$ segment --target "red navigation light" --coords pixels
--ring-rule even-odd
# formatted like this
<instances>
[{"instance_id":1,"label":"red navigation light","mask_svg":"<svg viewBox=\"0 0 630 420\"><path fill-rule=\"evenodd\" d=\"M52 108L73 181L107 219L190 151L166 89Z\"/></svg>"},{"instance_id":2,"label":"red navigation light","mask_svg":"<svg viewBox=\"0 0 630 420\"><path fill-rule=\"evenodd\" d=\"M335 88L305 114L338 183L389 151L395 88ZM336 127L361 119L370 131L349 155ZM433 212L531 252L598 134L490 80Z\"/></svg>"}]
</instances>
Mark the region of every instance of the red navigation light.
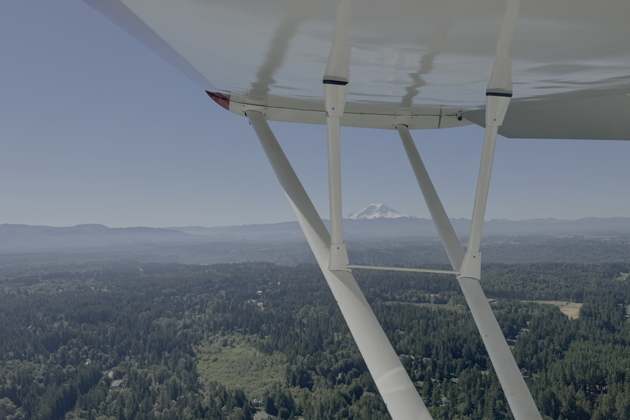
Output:
<instances>
[{"instance_id":1,"label":"red navigation light","mask_svg":"<svg viewBox=\"0 0 630 420\"><path fill-rule=\"evenodd\" d=\"M229 95L225 95L220 93L206 91L206 92L210 97L213 100L219 105L227 110L229 110L229 106L230 100Z\"/></svg>"}]
</instances>

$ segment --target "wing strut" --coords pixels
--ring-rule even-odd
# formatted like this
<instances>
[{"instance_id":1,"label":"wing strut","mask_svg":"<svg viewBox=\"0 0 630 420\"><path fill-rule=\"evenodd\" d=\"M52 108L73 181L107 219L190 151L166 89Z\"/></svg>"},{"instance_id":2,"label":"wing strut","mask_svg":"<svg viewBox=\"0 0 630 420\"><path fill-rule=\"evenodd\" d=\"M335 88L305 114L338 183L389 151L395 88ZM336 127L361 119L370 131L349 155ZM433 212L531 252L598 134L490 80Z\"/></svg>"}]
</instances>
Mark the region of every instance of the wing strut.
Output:
<instances>
[{"instance_id":1,"label":"wing strut","mask_svg":"<svg viewBox=\"0 0 630 420\"><path fill-rule=\"evenodd\" d=\"M498 126L493 122L502 120L498 112L492 113L492 109L502 109L503 115L508 106L497 106L495 96L488 96L488 116L493 120L487 127L482 158L467 253L463 254L462 248L436 192L407 127L401 124L397 126L400 136L432 217L435 223L454 270L461 271L457 276L460 285L505 394L509 405L516 420L541 420L540 415L497 321L479 283L481 255L479 251L481 234L487 199Z\"/></svg>"},{"instance_id":2,"label":"wing strut","mask_svg":"<svg viewBox=\"0 0 630 420\"><path fill-rule=\"evenodd\" d=\"M542 420L538 410L503 335L501 329L479 284L481 263L480 242L484 219L498 129L502 122L511 96L497 96L488 91L486 113L486 128L480 168L467 251L458 276L458 280L502 387L509 405L516 420Z\"/></svg>"},{"instance_id":3,"label":"wing strut","mask_svg":"<svg viewBox=\"0 0 630 420\"><path fill-rule=\"evenodd\" d=\"M331 237L307 194L276 139L263 115L256 111L248 111L246 115L253 127L292 208L360 351L393 420L431 420L432 418L406 372L354 278L349 270L333 270L329 268Z\"/></svg>"},{"instance_id":4,"label":"wing strut","mask_svg":"<svg viewBox=\"0 0 630 420\"><path fill-rule=\"evenodd\" d=\"M467 250L465 254L437 194L406 125L400 124L396 126L432 217L454 270L459 272L457 278L502 387L509 405L516 420L542 420L538 410L509 348L497 321L479 283L481 271L481 260L480 245L498 130L502 124L512 96L511 63L509 57L509 50L517 19L520 0L507 0L507 7L500 34L496 52L495 62L486 94L486 126L482 154Z\"/></svg>"},{"instance_id":5,"label":"wing strut","mask_svg":"<svg viewBox=\"0 0 630 420\"><path fill-rule=\"evenodd\" d=\"M502 387L509 405L516 420L541 420L541 417L519 369L507 344L505 338L479 283L481 263L480 242L488 194L491 173L498 128L501 124L511 96L496 96L488 91L486 114L486 130L470 232L467 251L462 264L458 280Z\"/></svg>"},{"instance_id":6,"label":"wing strut","mask_svg":"<svg viewBox=\"0 0 630 420\"><path fill-rule=\"evenodd\" d=\"M454 270L462 270L458 275L458 280L504 392L516 420L541 420L540 415L503 335L501 329L479 284L481 256L479 249L494 153L498 128L507 108L509 97L489 95L487 111L488 118L472 221L467 253L463 255L463 250L437 194L406 125L400 124L396 127L400 136L432 217L435 223Z\"/></svg>"}]
</instances>

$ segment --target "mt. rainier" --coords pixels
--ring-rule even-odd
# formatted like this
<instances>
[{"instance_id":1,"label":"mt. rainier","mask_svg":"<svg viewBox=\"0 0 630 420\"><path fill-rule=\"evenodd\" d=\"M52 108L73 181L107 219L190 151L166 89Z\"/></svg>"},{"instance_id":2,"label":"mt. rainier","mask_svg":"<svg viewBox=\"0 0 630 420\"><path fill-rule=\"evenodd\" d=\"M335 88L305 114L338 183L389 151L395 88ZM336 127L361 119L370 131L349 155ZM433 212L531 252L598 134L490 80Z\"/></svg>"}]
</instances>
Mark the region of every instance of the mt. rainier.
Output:
<instances>
[{"instance_id":1,"label":"mt. rainier","mask_svg":"<svg viewBox=\"0 0 630 420\"><path fill-rule=\"evenodd\" d=\"M357 213L354 214L350 213L347 218L352 220L371 219L377 219L382 218L386 219L405 218L415 218L415 217L400 213L397 211L383 204L379 203L372 203Z\"/></svg>"}]
</instances>

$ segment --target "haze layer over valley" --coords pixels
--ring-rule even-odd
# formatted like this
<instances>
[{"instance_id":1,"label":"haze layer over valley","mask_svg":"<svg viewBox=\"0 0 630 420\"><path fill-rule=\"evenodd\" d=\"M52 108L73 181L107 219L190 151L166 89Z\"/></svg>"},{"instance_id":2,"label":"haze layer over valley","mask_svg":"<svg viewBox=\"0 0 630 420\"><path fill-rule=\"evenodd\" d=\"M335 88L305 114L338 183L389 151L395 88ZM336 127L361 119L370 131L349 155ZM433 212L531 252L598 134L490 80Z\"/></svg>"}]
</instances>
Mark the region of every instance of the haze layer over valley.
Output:
<instances>
[{"instance_id":1,"label":"haze layer over valley","mask_svg":"<svg viewBox=\"0 0 630 420\"><path fill-rule=\"evenodd\" d=\"M56 227L0 224L0 257L9 258L34 254L47 254L53 259L62 255L112 257L131 257L146 261L206 264L225 262L240 262L263 261L293 265L314 260L297 222L214 227L189 226L165 228L138 227L124 228L111 228L96 224ZM537 219L516 221L497 219L487 221L484 230L484 262L502 262L506 263L552 261L580 262L625 261L630 257L630 218L588 218L579 220ZM403 214L383 204L373 203L344 220L344 232L352 263L387 264L395 254L399 264L414 265L430 263L444 264L448 262L432 220ZM458 235L465 245L470 222L466 219L450 219Z\"/></svg>"}]
</instances>

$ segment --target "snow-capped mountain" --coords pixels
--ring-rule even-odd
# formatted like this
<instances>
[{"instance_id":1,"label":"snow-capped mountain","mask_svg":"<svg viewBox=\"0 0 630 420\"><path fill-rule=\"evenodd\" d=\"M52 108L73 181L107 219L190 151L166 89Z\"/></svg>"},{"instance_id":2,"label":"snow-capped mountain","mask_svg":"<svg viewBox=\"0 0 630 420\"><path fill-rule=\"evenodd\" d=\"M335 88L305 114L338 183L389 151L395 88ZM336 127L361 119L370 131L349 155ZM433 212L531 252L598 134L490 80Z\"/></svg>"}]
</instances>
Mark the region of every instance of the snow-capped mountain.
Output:
<instances>
[{"instance_id":1,"label":"snow-capped mountain","mask_svg":"<svg viewBox=\"0 0 630 420\"><path fill-rule=\"evenodd\" d=\"M375 219L382 218L389 219L409 217L414 217L399 212L383 204L379 203L372 203L357 213L348 215L348 219L354 220L369 219Z\"/></svg>"}]
</instances>

